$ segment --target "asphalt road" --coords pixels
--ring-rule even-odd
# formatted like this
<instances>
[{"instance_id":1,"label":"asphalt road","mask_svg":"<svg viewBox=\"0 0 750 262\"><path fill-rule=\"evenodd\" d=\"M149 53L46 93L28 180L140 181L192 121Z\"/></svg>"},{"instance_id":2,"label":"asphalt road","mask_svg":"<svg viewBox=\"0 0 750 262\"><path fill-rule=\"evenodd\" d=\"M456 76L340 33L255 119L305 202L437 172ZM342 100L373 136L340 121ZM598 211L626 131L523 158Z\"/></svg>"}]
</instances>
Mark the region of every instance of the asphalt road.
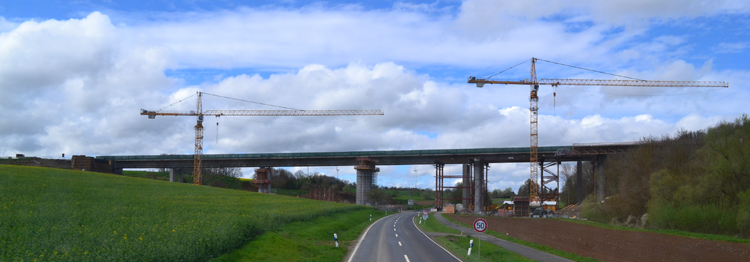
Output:
<instances>
[{"instance_id":1,"label":"asphalt road","mask_svg":"<svg viewBox=\"0 0 750 262\"><path fill-rule=\"evenodd\" d=\"M455 262L459 260L436 244L419 230L413 222L412 218L420 213L416 212L405 212L403 213L395 214L385 217L371 225L349 259L346 261L375 261L382 262L389 261L410 262L414 261Z\"/></svg>"}]
</instances>

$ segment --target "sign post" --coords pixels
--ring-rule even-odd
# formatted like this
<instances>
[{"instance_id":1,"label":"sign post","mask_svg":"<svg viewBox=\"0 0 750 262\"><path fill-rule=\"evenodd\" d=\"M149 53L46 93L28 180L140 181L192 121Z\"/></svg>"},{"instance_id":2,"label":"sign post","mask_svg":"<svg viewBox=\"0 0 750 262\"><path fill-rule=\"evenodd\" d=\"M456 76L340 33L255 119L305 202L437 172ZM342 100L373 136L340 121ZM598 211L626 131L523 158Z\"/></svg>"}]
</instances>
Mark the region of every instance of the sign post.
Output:
<instances>
[{"instance_id":1,"label":"sign post","mask_svg":"<svg viewBox=\"0 0 750 262\"><path fill-rule=\"evenodd\" d=\"M487 224L486 220L482 219L483 218L479 218L475 220L473 225L476 232L481 233L483 233L487 228ZM481 258L481 239L478 237L477 236L478 242L478 257Z\"/></svg>"},{"instance_id":2,"label":"sign post","mask_svg":"<svg viewBox=\"0 0 750 262\"><path fill-rule=\"evenodd\" d=\"M335 244L338 249L339 245L339 244L337 240L337 235L338 234L334 233L334 238Z\"/></svg>"}]
</instances>

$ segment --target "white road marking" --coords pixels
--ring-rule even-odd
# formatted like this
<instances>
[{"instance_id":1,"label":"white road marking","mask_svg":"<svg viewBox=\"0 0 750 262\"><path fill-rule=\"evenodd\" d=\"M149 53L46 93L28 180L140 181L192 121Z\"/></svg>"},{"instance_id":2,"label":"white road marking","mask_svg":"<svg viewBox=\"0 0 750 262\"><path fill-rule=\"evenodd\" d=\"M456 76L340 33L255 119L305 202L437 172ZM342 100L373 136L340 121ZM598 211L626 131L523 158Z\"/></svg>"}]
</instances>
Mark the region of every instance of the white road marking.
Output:
<instances>
[{"instance_id":1,"label":"white road marking","mask_svg":"<svg viewBox=\"0 0 750 262\"><path fill-rule=\"evenodd\" d=\"M396 228L394 228L394 231L396 231Z\"/></svg>"},{"instance_id":2,"label":"white road marking","mask_svg":"<svg viewBox=\"0 0 750 262\"><path fill-rule=\"evenodd\" d=\"M398 242L399 246L403 246L402 245L400 241Z\"/></svg>"},{"instance_id":3,"label":"white road marking","mask_svg":"<svg viewBox=\"0 0 750 262\"><path fill-rule=\"evenodd\" d=\"M396 237L398 237L398 234L395 234Z\"/></svg>"},{"instance_id":4,"label":"white road marking","mask_svg":"<svg viewBox=\"0 0 750 262\"><path fill-rule=\"evenodd\" d=\"M410 262L410 261L407 255L405 254L404 256L406 260L406 262Z\"/></svg>"},{"instance_id":5,"label":"white road marking","mask_svg":"<svg viewBox=\"0 0 750 262\"><path fill-rule=\"evenodd\" d=\"M374 222L369 226L367 228L363 234L358 240L354 250L353 251L347 262L351 262L357 251L361 243L364 239L371 228L376 223L383 219L385 219L385 217L383 217Z\"/></svg>"}]
</instances>

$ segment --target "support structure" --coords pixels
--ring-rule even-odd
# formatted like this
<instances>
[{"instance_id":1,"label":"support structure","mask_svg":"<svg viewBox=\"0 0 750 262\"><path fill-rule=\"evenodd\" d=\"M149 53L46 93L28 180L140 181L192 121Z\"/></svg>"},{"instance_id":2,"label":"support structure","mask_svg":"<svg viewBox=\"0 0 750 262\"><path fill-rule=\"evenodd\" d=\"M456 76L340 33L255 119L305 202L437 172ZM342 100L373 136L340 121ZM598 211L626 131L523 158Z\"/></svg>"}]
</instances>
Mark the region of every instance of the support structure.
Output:
<instances>
[{"instance_id":1,"label":"support structure","mask_svg":"<svg viewBox=\"0 0 750 262\"><path fill-rule=\"evenodd\" d=\"M202 185L202 169L203 135L204 129L202 124L204 119L202 108L202 93L198 91L197 106L197 122L194 128L195 130L195 149L193 171L193 185Z\"/></svg>"},{"instance_id":2,"label":"support structure","mask_svg":"<svg viewBox=\"0 0 750 262\"><path fill-rule=\"evenodd\" d=\"M183 181L183 172L182 168L171 168L170 171L170 182L177 182L182 183Z\"/></svg>"},{"instance_id":3,"label":"support structure","mask_svg":"<svg viewBox=\"0 0 750 262\"><path fill-rule=\"evenodd\" d=\"M442 211L442 209L444 205L444 201L443 197L444 189L443 183L444 175L443 170L444 172L444 164L440 163L436 163L435 165L436 175L435 174L436 180L435 201L435 205L438 210L438 211Z\"/></svg>"},{"instance_id":4,"label":"support structure","mask_svg":"<svg viewBox=\"0 0 750 262\"><path fill-rule=\"evenodd\" d=\"M471 176L472 168L471 164L462 164L462 182L463 186L462 191L462 203L464 207L468 210L469 207L473 198L471 196Z\"/></svg>"},{"instance_id":5,"label":"support structure","mask_svg":"<svg viewBox=\"0 0 750 262\"><path fill-rule=\"evenodd\" d=\"M261 193L267 193L265 194L271 193L270 186L271 188L271 174L273 169L270 167L261 167L257 169L255 169L255 175L256 179L252 181L258 188L258 192Z\"/></svg>"},{"instance_id":6,"label":"support structure","mask_svg":"<svg viewBox=\"0 0 750 262\"><path fill-rule=\"evenodd\" d=\"M336 189L332 188L319 188L315 187L317 188L311 188L310 191L310 199L329 201L333 202L337 202L338 201L337 197L338 193Z\"/></svg>"},{"instance_id":7,"label":"support structure","mask_svg":"<svg viewBox=\"0 0 750 262\"><path fill-rule=\"evenodd\" d=\"M577 161L576 176L576 190L577 196L576 200L577 200L576 204L580 204L582 203L584 198L583 191L583 187L582 182L583 184L582 173L583 166L581 160Z\"/></svg>"},{"instance_id":8,"label":"support structure","mask_svg":"<svg viewBox=\"0 0 750 262\"><path fill-rule=\"evenodd\" d=\"M605 199L606 195L606 179L604 173L604 168L605 156L595 156L592 162L592 166L594 173L595 191L597 202L601 203Z\"/></svg>"},{"instance_id":9,"label":"support structure","mask_svg":"<svg viewBox=\"0 0 750 262\"><path fill-rule=\"evenodd\" d=\"M375 167L377 160L366 157L361 157L356 159L359 164L353 168L357 171L356 205L371 205L371 204L368 198L368 194L372 188L373 184L373 178L375 174L381 170Z\"/></svg>"},{"instance_id":10,"label":"support structure","mask_svg":"<svg viewBox=\"0 0 750 262\"><path fill-rule=\"evenodd\" d=\"M540 191L540 204L544 207L544 201L553 199L557 203L559 203L559 167L560 163L559 159L553 162L543 163L545 162L540 162L540 166L543 172L540 181L541 188ZM553 191L548 185L552 184L556 182L556 189ZM555 209L557 210L560 205L556 204ZM552 193L544 193L549 191L552 191ZM556 168L556 171L553 171L553 168Z\"/></svg>"},{"instance_id":11,"label":"support structure","mask_svg":"<svg viewBox=\"0 0 750 262\"><path fill-rule=\"evenodd\" d=\"M484 185L485 167L484 169L485 163L480 159L475 159L474 164L474 212L482 212L484 209L483 199Z\"/></svg>"}]
</instances>

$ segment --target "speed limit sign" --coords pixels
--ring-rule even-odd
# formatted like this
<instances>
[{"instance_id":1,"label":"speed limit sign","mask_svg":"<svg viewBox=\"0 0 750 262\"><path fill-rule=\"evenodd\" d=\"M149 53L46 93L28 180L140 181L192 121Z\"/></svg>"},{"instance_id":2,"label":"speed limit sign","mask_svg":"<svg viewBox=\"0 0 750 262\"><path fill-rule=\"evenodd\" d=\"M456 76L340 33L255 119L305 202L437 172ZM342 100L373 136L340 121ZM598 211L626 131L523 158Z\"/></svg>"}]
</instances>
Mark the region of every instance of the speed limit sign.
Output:
<instances>
[{"instance_id":1,"label":"speed limit sign","mask_svg":"<svg viewBox=\"0 0 750 262\"><path fill-rule=\"evenodd\" d=\"M475 220L473 225L475 230L476 231L480 233L484 232L487 228L487 223L484 219L480 218Z\"/></svg>"}]
</instances>

